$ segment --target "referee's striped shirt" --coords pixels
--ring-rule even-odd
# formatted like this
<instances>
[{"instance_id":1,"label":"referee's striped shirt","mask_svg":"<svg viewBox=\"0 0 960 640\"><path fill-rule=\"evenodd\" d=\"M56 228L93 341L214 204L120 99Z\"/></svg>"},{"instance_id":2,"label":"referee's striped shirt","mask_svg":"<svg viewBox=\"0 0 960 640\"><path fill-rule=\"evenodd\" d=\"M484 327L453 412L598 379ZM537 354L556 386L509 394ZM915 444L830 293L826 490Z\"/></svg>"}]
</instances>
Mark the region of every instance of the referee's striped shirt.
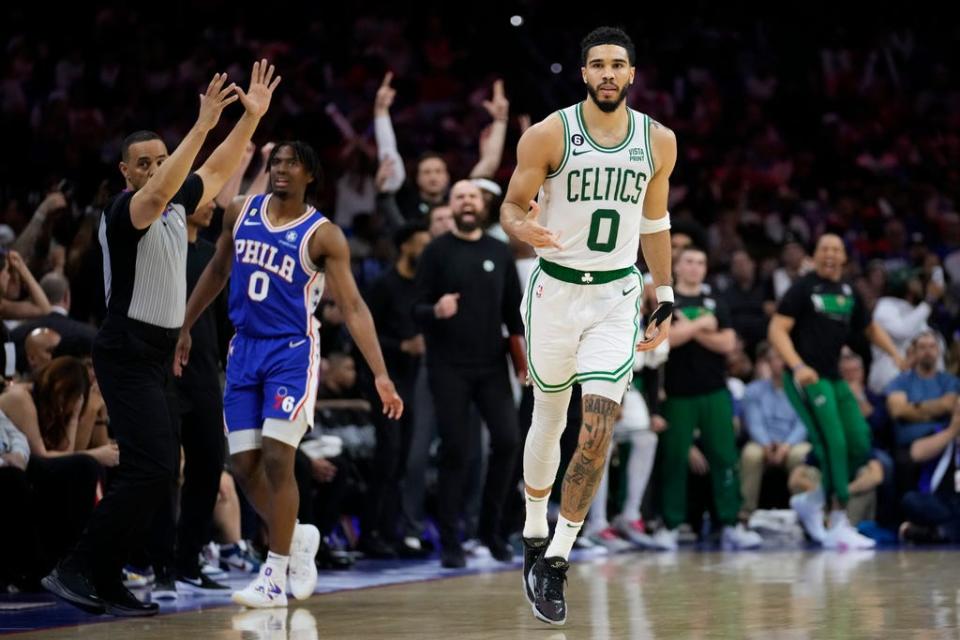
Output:
<instances>
[{"instance_id":1,"label":"referee's striped shirt","mask_svg":"<svg viewBox=\"0 0 960 640\"><path fill-rule=\"evenodd\" d=\"M103 254L104 282L108 314L122 316L167 329L177 329L183 325L186 300L186 266L187 240L186 217L193 213L203 194L203 181L197 174L191 174L169 204L161 217L146 229L138 230L133 226L130 210L130 203L134 192L128 191L118 195L102 213L98 235Z\"/></svg>"}]
</instances>

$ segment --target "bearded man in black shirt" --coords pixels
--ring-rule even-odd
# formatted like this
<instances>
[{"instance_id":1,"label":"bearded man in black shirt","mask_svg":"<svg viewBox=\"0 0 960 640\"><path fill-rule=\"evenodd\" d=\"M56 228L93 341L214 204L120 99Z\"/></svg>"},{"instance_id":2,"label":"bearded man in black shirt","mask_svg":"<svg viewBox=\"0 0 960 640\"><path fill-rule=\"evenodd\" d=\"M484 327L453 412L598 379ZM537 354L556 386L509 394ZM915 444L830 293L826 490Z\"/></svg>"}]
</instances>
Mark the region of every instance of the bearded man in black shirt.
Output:
<instances>
[{"instance_id":1,"label":"bearded man in black shirt","mask_svg":"<svg viewBox=\"0 0 960 640\"><path fill-rule=\"evenodd\" d=\"M480 188L465 179L454 185L449 196L457 228L435 239L422 253L417 272L418 302L414 310L426 339L427 369L441 438L439 480L439 514L443 567L465 567L465 556L459 541L458 526L471 443L479 442L475 421L468 420L469 403L474 402L490 433L491 450L479 524L479 537L497 560L512 561L512 553L500 532L501 512L506 498L519 445L519 432L506 361L507 349L502 327L508 327L510 349L520 381L526 380L526 363L521 345L524 328L520 314L522 294L513 255L506 244L484 234L481 226L484 208Z\"/></svg>"}]
</instances>

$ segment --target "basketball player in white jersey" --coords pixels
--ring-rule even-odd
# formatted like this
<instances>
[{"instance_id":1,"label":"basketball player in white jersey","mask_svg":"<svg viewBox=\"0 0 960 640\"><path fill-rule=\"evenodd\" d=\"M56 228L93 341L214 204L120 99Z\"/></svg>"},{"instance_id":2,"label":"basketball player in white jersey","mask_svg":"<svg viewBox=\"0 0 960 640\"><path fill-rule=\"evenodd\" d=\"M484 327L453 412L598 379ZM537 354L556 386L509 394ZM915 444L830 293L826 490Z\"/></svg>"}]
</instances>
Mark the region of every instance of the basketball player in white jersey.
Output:
<instances>
[{"instance_id":1,"label":"basketball player in white jersey","mask_svg":"<svg viewBox=\"0 0 960 640\"><path fill-rule=\"evenodd\" d=\"M588 97L582 102L554 113L525 132L518 145L518 163L501 210L501 222L507 234L534 247L540 259L527 284L521 309L526 327L528 365L536 396L533 420L523 451L526 515L524 530L524 590L537 618L549 623L562 625L567 615L563 592L569 555L602 476L619 406L632 373L634 350L652 350L667 337L672 311L670 223L666 208L670 177L676 158L675 134L647 116L627 108L625 98L634 77L635 50L631 39L620 29L601 27L588 34L581 44L582 74ZM583 420L578 445L563 479L560 518L550 539L545 509L560 462L559 440L565 424L572 384L582 384ZM642 335L639 311L643 279L635 266L640 246L656 287L658 305Z\"/></svg>"}]
</instances>

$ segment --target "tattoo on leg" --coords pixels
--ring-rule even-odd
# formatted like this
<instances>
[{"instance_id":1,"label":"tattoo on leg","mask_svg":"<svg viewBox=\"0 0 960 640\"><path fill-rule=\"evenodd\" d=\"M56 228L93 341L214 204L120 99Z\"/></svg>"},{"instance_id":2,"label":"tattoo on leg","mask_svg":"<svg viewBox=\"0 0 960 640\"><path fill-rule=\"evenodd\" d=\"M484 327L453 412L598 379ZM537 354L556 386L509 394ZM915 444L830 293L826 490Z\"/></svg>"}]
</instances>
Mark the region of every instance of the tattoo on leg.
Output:
<instances>
[{"instance_id":1,"label":"tattoo on leg","mask_svg":"<svg viewBox=\"0 0 960 640\"><path fill-rule=\"evenodd\" d=\"M584 417L583 426L585 433L581 432L581 441L565 475L561 502L564 511L584 516L593 498L606 466L606 459L619 404L607 398L591 395L584 398Z\"/></svg>"}]
</instances>

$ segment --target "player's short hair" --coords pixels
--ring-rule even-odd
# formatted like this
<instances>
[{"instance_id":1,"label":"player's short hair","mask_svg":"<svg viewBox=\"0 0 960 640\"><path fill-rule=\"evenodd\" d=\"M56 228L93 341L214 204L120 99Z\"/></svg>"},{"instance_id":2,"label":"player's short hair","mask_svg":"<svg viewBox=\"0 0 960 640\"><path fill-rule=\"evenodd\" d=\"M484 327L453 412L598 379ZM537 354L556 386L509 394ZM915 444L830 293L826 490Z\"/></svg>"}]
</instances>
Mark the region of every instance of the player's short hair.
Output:
<instances>
[{"instance_id":1,"label":"player's short hair","mask_svg":"<svg viewBox=\"0 0 960 640\"><path fill-rule=\"evenodd\" d=\"M416 234L422 232L428 232L428 228L425 222L420 220L414 220L406 223L397 230L394 234L394 244L398 249L412 237Z\"/></svg>"},{"instance_id":2,"label":"player's short hair","mask_svg":"<svg viewBox=\"0 0 960 640\"><path fill-rule=\"evenodd\" d=\"M616 27L602 26L595 29L585 36L581 42L581 55L582 65L586 67L589 50L593 47L606 44L620 46L627 51L629 63L633 67L635 64L636 58L635 47L633 42L626 32Z\"/></svg>"},{"instance_id":3,"label":"player's short hair","mask_svg":"<svg viewBox=\"0 0 960 640\"><path fill-rule=\"evenodd\" d=\"M147 130L140 130L128 135L123 141L121 149L121 157L124 163L129 161L129 150L132 145L142 142L153 140L162 140L161 136L155 132Z\"/></svg>"},{"instance_id":4,"label":"player's short hair","mask_svg":"<svg viewBox=\"0 0 960 640\"><path fill-rule=\"evenodd\" d=\"M294 157L303 165L305 169L314 179L313 183L307 188L307 195L315 194L319 193L322 187L324 176L318 155L311 145L301 140L289 140L276 143L269 156L266 169L268 171L277 153L284 147L290 148L294 154Z\"/></svg>"}]
</instances>

